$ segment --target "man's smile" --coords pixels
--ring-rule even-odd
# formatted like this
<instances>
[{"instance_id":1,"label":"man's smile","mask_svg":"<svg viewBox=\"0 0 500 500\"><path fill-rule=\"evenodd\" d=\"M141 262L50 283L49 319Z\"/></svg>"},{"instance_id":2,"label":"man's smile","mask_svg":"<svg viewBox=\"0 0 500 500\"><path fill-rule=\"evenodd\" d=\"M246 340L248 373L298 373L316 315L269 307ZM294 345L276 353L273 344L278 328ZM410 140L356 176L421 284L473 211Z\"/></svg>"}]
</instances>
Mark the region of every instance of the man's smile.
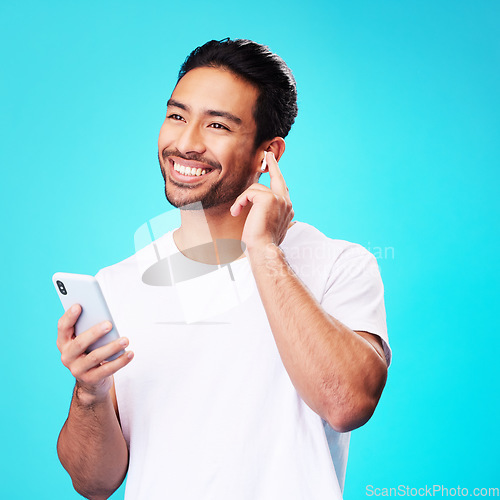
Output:
<instances>
[{"instance_id":1,"label":"man's smile","mask_svg":"<svg viewBox=\"0 0 500 500\"><path fill-rule=\"evenodd\" d=\"M194 176L198 176L204 175L208 172L210 172L210 170L203 169L199 167L198 168L194 167L185 167L182 165L177 164L175 161L173 166L175 171L179 172L183 175Z\"/></svg>"},{"instance_id":2,"label":"man's smile","mask_svg":"<svg viewBox=\"0 0 500 500\"><path fill-rule=\"evenodd\" d=\"M170 172L170 177L175 181L182 183L198 183L202 181L202 177L204 178L217 169L207 163L193 160L189 160L175 156L171 156L167 158L167 162Z\"/></svg>"}]
</instances>

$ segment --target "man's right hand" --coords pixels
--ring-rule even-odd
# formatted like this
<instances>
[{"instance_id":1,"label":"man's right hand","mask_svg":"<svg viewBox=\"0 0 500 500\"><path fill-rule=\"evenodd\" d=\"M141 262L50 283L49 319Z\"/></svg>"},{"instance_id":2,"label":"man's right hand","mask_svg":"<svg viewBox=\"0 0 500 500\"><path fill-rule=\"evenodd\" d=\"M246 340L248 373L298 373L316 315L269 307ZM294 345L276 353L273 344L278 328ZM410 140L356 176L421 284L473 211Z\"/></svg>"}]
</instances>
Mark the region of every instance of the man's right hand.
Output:
<instances>
[{"instance_id":1,"label":"man's right hand","mask_svg":"<svg viewBox=\"0 0 500 500\"><path fill-rule=\"evenodd\" d=\"M128 346L128 339L122 337L87 354L86 349L97 340L111 330L112 326L110 322L106 321L96 325L75 337L75 324L81 313L81 305L75 304L64 313L59 320L58 327L57 347L61 353L61 361L71 372L76 379L79 399L83 399L90 404L104 400L108 395L113 385L112 375L129 363L133 357L133 352L126 352L115 360L106 363L106 359Z\"/></svg>"},{"instance_id":2,"label":"man's right hand","mask_svg":"<svg viewBox=\"0 0 500 500\"><path fill-rule=\"evenodd\" d=\"M126 474L128 466L128 449L119 422L113 388L113 374L129 363L134 354L128 351L109 363L104 360L117 353L128 345L128 339L120 338L87 354L87 348L111 329L109 321L94 326L76 337L75 332L75 324L83 309L76 303L59 319L57 345L61 353L61 361L71 372L76 379L76 384L68 417L60 433L57 448L61 463L71 476L75 489L86 498L100 499L109 498L122 482Z\"/></svg>"}]
</instances>

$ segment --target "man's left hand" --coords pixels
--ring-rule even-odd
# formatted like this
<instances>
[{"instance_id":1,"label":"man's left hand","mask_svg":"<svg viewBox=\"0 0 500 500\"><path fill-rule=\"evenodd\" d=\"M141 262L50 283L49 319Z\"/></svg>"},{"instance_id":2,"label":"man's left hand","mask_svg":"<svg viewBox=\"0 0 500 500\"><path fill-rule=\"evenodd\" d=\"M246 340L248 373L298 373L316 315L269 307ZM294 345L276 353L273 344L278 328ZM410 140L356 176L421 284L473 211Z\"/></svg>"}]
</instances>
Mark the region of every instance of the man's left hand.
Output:
<instances>
[{"instance_id":1,"label":"man's left hand","mask_svg":"<svg viewBox=\"0 0 500 500\"><path fill-rule=\"evenodd\" d=\"M294 214L287 186L274 155L272 152L266 152L266 160L270 175L270 188L258 183L253 184L238 197L230 209L231 214L236 217L241 213L242 208L252 202L252 206L249 212L243 229L242 240L250 251L257 248L264 248L270 244L279 245L283 240Z\"/></svg>"}]
</instances>

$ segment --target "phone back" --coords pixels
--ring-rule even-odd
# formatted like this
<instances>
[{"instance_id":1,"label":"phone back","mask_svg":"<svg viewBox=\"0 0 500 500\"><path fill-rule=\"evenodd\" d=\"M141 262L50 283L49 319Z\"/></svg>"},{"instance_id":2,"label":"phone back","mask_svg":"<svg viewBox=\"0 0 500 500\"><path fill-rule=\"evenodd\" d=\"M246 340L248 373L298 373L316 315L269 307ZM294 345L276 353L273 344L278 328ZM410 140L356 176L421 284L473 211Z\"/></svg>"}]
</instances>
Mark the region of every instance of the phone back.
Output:
<instances>
[{"instance_id":1,"label":"phone back","mask_svg":"<svg viewBox=\"0 0 500 500\"><path fill-rule=\"evenodd\" d=\"M97 280L93 276L58 272L53 275L52 280L65 311L69 309L75 303L80 304L82 311L75 325L75 335L78 335L99 323L107 320L111 322L113 326L112 330L102 337L89 347L88 352L102 346L119 337L119 336L110 312ZM114 360L121 352L117 355L113 356Z\"/></svg>"}]
</instances>

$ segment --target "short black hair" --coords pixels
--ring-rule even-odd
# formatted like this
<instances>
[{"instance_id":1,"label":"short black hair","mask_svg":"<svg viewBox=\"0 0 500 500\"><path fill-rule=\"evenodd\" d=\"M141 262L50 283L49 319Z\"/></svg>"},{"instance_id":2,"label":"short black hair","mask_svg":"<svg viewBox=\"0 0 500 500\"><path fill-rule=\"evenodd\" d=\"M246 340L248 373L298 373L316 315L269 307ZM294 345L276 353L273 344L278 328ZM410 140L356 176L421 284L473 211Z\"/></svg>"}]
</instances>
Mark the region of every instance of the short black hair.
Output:
<instances>
[{"instance_id":1,"label":"short black hair","mask_svg":"<svg viewBox=\"0 0 500 500\"><path fill-rule=\"evenodd\" d=\"M213 40L208 42L192 51L181 66L177 82L188 72L199 67L225 68L250 82L258 88L259 94L253 113L257 128L255 140L255 147L259 146L263 141L271 139L277 136L284 138L289 132L298 112L296 82L290 69L281 57L271 52L268 47L246 39L238 39L232 40L227 38L219 41Z\"/></svg>"}]
</instances>

